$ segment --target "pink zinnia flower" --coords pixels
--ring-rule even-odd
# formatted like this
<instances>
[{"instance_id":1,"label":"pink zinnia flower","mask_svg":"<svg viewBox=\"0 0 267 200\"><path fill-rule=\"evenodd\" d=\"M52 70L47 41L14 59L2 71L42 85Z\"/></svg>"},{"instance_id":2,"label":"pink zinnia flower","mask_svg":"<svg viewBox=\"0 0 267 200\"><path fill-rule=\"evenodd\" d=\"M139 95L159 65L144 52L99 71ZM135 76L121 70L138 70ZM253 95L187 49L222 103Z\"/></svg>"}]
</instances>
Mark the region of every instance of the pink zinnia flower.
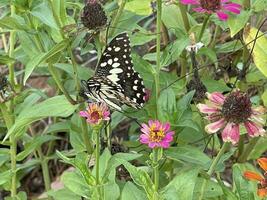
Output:
<instances>
[{"instance_id":1,"label":"pink zinnia flower","mask_svg":"<svg viewBox=\"0 0 267 200\"><path fill-rule=\"evenodd\" d=\"M170 127L170 123L162 123L157 120L149 120L148 123L148 125L144 123L142 124L141 131L143 134L140 135L140 142L144 144L149 144L147 145L151 148L161 147L163 148L167 148L170 146L170 142L174 139L173 138L174 131L169 131Z\"/></svg>"},{"instance_id":2,"label":"pink zinnia flower","mask_svg":"<svg viewBox=\"0 0 267 200\"><path fill-rule=\"evenodd\" d=\"M215 133L223 128L222 134L222 138L224 142L231 142L235 144L239 141L240 133L240 125L244 125L246 129L249 136L254 137L261 136L265 134L265 130L263 128L264 120L259 116L264 114L265 108L261 107L253 108L250 100L247 94L243 93L239 91L235 91L226 96L218 92L210 93L212 94L206 93L209 100L208 104L198 104L197 106L201 112L207 114L206 118L213 123L206 125L205 130L209 133Z\"/></svg>"},{"instance_id":3,"label":"pink zinnia flower","mask_svg":"<svg viewBox=\"0 0 267 200\"><path fill-rule=\"evenodd\" d=\"M195 8L193 8L194 11L202 13L207 13L209 14L216 13L219 19L223 21L226 21L228 18L228 14L225 12L231 12L235 14L240 14L241 5L236 3L232 3L231 1L227 0L181 0L181 3L184 4L188 5L189 4L199 6Z\"/></svg>"},{"instance_id":4,"label":"pink zinnia flower","mask_svg":"<svg viewBox=\"0 0 267 200\"><path fill-rule=\"evenodd\" d=\"M87 121L89 124L96 125L100 124L103 121L108 121L110 118L110 113L109 109L105 103L90 103L87 108L86 111L80 111L80 116L87 118Z\"/></svg>"}]
</instances>

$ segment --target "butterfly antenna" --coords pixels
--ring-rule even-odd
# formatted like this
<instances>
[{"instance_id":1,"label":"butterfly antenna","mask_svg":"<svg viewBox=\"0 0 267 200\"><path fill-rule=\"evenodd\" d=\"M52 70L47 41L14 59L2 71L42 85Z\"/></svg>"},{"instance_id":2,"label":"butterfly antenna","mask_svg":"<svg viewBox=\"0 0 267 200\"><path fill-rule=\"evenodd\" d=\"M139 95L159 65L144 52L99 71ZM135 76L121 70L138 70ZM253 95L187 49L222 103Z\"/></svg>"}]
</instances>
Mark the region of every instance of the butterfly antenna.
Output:
<instances>
[{"instance_id":1,"label":"butterfly antenna","mask_svg":"<svg viewBox=\"0 0 267 200\"><path fill-rule=\"evenodd\" d=\"M199 66L197 70L200 70L204 68L213 64L218 63L224 59L228 57L228 56L233 54L237 52L236 51L243 49L243 47L241 47L230 53L225 56L222 57L215 62L210 63ZM174 84L180 80L194 73L194 69L193 68L193 72L190 72L185 75L178 78L171 83L167 86L165 88L161 89L161 92L166 89L167 89ZM267 31L264 32L260 35L259 35L252 40L253 41L248 42L245 46L247 46L252 43L256 41L255 40L259 39L260 37L265 36L265 35Z\"/></svg>"}]
</instances>

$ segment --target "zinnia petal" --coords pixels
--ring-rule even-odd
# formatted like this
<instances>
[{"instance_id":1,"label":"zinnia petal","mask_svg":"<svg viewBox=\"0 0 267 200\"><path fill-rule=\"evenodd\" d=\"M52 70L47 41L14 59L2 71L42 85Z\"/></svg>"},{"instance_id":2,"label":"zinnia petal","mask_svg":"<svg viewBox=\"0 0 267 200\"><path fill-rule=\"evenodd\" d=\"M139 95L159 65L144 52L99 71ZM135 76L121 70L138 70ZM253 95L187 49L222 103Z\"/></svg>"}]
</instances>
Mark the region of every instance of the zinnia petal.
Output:
<instances>
[{"instance_id":1,"label":"zinnia petal","mask_svg":"<svg viewBox=\"0 0 267 200\"><path fill-rule=\"evenodd\" d=\"M240 14L240 9L238 7L232 6L229 4L227 6L226 4L223 8L226 10L236 14Z\"/></svg>"},{"instance_id":2,"label":"zinnia petal","mask_svg":"<svg viewBox=\"0 0 267 200\"><path fill-rule=\"evenodd\" d=\"M236 144L239 140L240 136L239 125L237 124L232 123L228 123L224 129L222 133L222 138L224 142L231 142L232 144Z\"/></svg>"},{"instance_id":3,"label":"zinnia petal","mask_svg":"<svg viewBox=\"0 0 267 200\"><path fill-rule=\"evenodd\" d=\"M207 93L207 96L210 101L218 105L222 105L224 102L226 97L221 93L219 92L215 92L211 93Z\"/></svg>"},{"instance_id":4,"label":"zinnia petal","mask_svg":"<svg viewBox=\"0 0 267 200\"><path fill-rule=\"evenodd\" d=\"M203 7L196 7L198 8L193 8L194 11L201 13L203 13L207 12L207 10L202 8Z\"/></svg>"},{"instance_id":5,"label":"zinnia petal","mask_svg":"<svg viewBox=\"0 0 267 200\"><path fill-rule=\"evenodd\" d=\"M188 5L189 4L194 5L199 4L199 0L181 0L180 2L183 4Z\"/></svg>"},{"instance_id":6,"label":"zinnia petal","mask_svg":"<svg viewBox=\"0 0 267 200\"><path fill-rule=\"evenodd\" d=\"M88 117L88 113L85 111L80 111L79 114L81 117Z\"/></svg>"},{"instance_id":7,"label":"zinnia petal","mask_svg":"<svg viewBox=\"0 0 267 200\"><path fill-rule=\"evenodd\" d=\"M216 13L220 20L225 21L228 19L228 14L225 13L221 11L217 11Z\"/></svg>"},{"instance_id":8,"label":"zinnia petal","mask_svg":"<svg viewBox=\"0 0 267 200\"><path fill-rule=\"evenodd\" d=\"M262 198L266 197L267 195L267 189L265 188L259 188L257 191L258 196Z\"/></svg>"},{"instance_id":9,"label":"zinnia petal","mask_svg":"<svg viewBox=\"0 0 267 200\"><path fill-rule=\"evenodd\" d=\"M225 120L223 118L217 121L207 125L205 128L205 130L209 133L215 133L221 129L224 125L225 124Z\"/></svg>"},{"instance_id":10,"label":"zinnia petal","mask_svg":"<svg viewBox=\"0 0 267 200\"><path fill-rule=\"evenodd\" d=\"M145 134L141 134L140 137L140 142L144 144L148 144L149 142L149 136Z\"/></svg>"},{"instance_id":11,"label":"zinnia petal","mask_svg":"<svg viewBox=\"0 0 267 200\"><path fill-rule=\"evenodd\" d=\"M259 182L265 179L259 174L255 172L249 171L245 171L244 173L244 177L249 180L255 181L259 181Z\"/></svg>"},{"instance_id":12,"label":"zinnia petal","mask_svg":"<svg viewBox=\"0 0 267 200\"><path fill-rule=\"evenodd\" d=\"M259 158L257 161L261 168L266 172L267 172L267 158Z\"/></svg>"},{"instance_id":13,"label":"zinnia petal","mask_svg":"<svg viewBox=\"0 0 267 200\"><path fill-rule=\"evenodd\" d=\"M250 121L246 121L244 124L249 136L252 137L263 136L265 132L265 131L262 126L259 125L254 122Z\"/></svg>"},{"instance_id":14,"label":"zinnia petal","mask_svg":"<svg viewBox=\"0 0 267 200\"><path fill-rule=\"evenodd\" d=\"M215 107L211 107L205 104L198 104L197 107L198 108L200 112L207 114L211 114L215 113L219 111L219 109Z\"/></svg>"}]
</instances>

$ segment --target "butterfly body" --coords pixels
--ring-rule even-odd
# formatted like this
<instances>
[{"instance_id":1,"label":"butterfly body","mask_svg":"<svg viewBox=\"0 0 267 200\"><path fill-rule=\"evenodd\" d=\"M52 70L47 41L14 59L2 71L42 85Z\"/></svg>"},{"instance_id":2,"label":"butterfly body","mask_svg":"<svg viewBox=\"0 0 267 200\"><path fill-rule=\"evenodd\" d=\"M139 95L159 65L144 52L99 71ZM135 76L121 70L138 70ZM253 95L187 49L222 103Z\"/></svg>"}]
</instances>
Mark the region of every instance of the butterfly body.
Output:
<instances>
[{"instance_id":1,"label":"butterfly body","mask_svg":"<svg viewBox=\"0 0 267 200\"><path fill-rule=\"evenodd\" d=\"M98 102L104 102L115 109L120 110L122 105L126 105L138 109L144 106L145 89L142 78L140 76L133 68L131 56L131 51L130 42L127 33L122 33L115 37L109 44L104 51L97 67L95 75L91 78L86 81L82 80L83 91L84 89L83 95Z\"/></svg>"}]
</instances>

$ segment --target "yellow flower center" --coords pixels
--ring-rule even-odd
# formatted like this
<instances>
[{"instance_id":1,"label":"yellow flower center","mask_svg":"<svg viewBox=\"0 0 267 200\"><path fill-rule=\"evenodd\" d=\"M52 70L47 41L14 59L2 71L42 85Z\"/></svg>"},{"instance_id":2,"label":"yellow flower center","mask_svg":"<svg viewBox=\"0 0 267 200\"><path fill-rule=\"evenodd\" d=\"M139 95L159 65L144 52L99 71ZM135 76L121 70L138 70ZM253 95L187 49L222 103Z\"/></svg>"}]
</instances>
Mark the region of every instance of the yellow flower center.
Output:
<instances>
[{"instance_id":1,"label":"yellow flower center","mask_svg":"<svg viewBox=\"0 0 267 200\"><path fill-rule=\"evenodd\" d=\"M163 141L162 140L165 136L165 134L163 130L161 128L160 130L156 129L156 125L153 124L150 128L150 141L157 142Z\"/></svg>"}]
</instances>

